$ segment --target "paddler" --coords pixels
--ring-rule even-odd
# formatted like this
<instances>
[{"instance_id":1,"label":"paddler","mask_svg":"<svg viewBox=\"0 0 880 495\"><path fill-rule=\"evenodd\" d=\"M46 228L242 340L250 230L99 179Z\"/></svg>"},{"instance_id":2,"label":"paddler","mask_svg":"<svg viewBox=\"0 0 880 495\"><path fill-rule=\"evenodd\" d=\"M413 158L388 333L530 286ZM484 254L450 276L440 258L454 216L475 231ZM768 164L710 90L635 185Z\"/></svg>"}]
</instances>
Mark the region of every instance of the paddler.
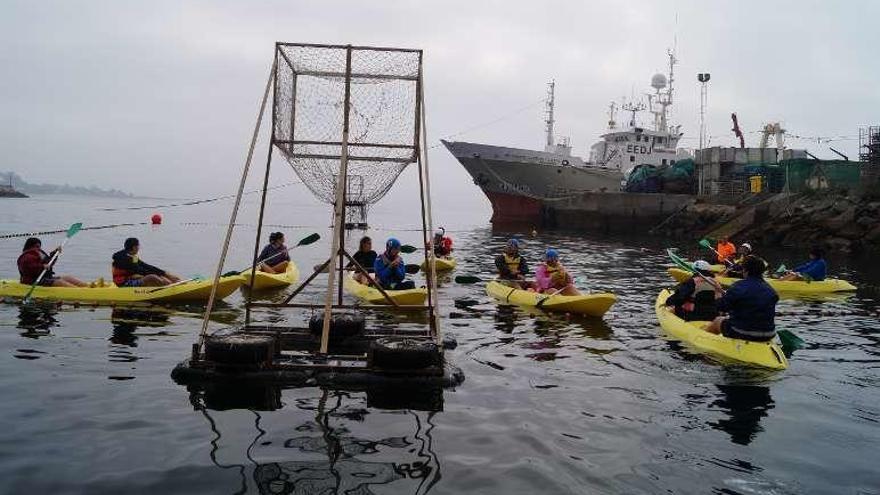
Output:
<instances>
[{"instance_id":1,"label":"paddler","mask_svg":"<svg viewBox=\"0 0 880 495\"><path fill-rule=\"evenodd\" d=\"M392 290L398 290L415 289L415 284L411 281L405 280L406 273L405 264L400 254L401 245L400 241L395 238L389 238L386 243L386 248L384 252L375 259L374 268L377 282L385 289Z\"/></svg>"},{"instance_id":2,"label":"paddler","mask_svg":"<svg viewBox=\"0 0 880 495\"><path fill-rule=\"evenodd\" d=\"M440 257L448 257L452 254L453 248L452 249L453 242L451 238L445 235L446 232L444 227L439 227L434 233L432 243L435 256Z\"/></svg>"},{"instance_id":3,"label":"paddler","mask_svg":"<svg viewBox=\"0 0 880 495\"><path fill-rule=\"evenodd\" d=\"M737 253L737 247L730 241L728 236L721 236L716 246L717 256L717 260L719 264L726 264L729 262L733 262L734 258Z\"/></svg>"},{"instance_id":4,"label":"paddler","mask_svg":"<svg viewBox=\"0 0 880 495\"><path fill-rule=\"evenodd\" d=\"M544 262L539 265L536 271L536 288L538 292L574 296L581 294L574 286L572 277L567 272L564 267L559 261L559 256L558 251L552 248L548 248L545 253Z\"/></svg>"},{"instance_id":5,"label":"paddler","mask_svg":"<svg viewBox=\"0 0 880 495\"><path fill-rule=\"evenodd\" d=\"M498 278L502 280L514 281L518 281L525 289L532 285L525 281L525 278L528 273L528 267L525 260L519 250L520 244L517 239L511 238L507 242L502 254L495 257L495 262L498 272Z\"/></svg>"},{"instance_id":6,"label":"paddler","mask_svg":"<svg viewBox=\"0 0 880 495\"><path fill-rule=\"evenodd\" d=\"M715 279L710 265L706 260L696 260L692 266L697 272L690 278L679 284L673 294L667 298L665 305L674 307L675 314L686 321L713 321L717 316L716 299L721 296L721 289L719 284L710 282Z\"/></svg>"},{"instance_id":7,"label":"paddler","mask_svg":"<svg viewBox=\"0 0 880 495\"><path fill-rule=\"evenodd\" d=\"M719 316L706 327L706 331L732 338L763 342L772 340L776 336L774 319L776 305L779 299L778 295L763 278L765 267L764 261L752 256L747 256L742 262L745 278L734 283L721 298L717 300L718 312L727 313L727 317Z\"/></svg>"},{"instance_id":8,"label":"paddler","mask_svg":"<svg viewBox=\"0 0 880 495\"><path fill-rule=\"evenodd\" d=\"M813 246L809 253L810 260L796 267L781 277L782 280L791 281L821 281L826 278L827 266L824 256L824 250L818 246Z\"/></svg>"},{"instance_id":9,"label":"paddler","mask_svg":"<svg viewBox=\"0 0 880 495\"><path fill-rule=\"evenodd\" d=\"M358 251L353 255L353 259L366 271L370 273L374 271L375 262L378 256L376 252L372 248L372 241L369 236L365 236L360 239ZM368 284L369 282L364 274L358 271L354 273L354 277L359 283ZM353 269L353 264L349 263L347 267L349 269Z\"/></svg>"},{"instance_id":10,"label":"paddler","mask_svg":"<svg viewBox=\"0 0 880 495\"><path fill-rule=\"evenodd\" d=\"M754 254L754 251L750 243L741 243L738 249L736 258L730 266L723 273L724 276L735 278L743 278L744 274L743 263L747 257L752 257L758 259L764 266L766 272L767 263L762 259Z\"/></svg>"},{"instance_id":11,"label":"paddler","mask_svg":"<svg viewBox=\"0 0 880 495\"><path fill-rule=\"evenodd\" d=\"M61 247L57 248L48 254L41 249L41 241L37 238L31 237L26 240L21 254L16 261L20 275L20 284L33 285L42 272L47 271L39 283L40 286L51 287L87 287L90 285L71 276L57 275L53 272L54 260L50 265L49 261L56 252L61 253Z\"/></svg>"},{"instance_id":12,"label":"paddler","mask_svg":"<svg viewBox=\"0 0 880 495\"><path fill-rule=\"evenodd\" d=\"M263 249L258 257L259 263L258 269L263 272L273 274L285 273L290 262L290 258L288 253L288 249L285 245L285 238L283 232L272 232L269 237L269 243Z\"/></svg>"},{"instance_id":13,"label":"paddler","mask_svg":"<svg viewBox=\"0 0 880 495\"><path fill-rule=\"evenodd\" d=\"M179 277L142 261L138 256L139 248L139 239L131 237L125 240L123 249L113 254L112 260L112 273L114 283L120 287L162 286L181 281Z\"/></svg>"}]
</instances>

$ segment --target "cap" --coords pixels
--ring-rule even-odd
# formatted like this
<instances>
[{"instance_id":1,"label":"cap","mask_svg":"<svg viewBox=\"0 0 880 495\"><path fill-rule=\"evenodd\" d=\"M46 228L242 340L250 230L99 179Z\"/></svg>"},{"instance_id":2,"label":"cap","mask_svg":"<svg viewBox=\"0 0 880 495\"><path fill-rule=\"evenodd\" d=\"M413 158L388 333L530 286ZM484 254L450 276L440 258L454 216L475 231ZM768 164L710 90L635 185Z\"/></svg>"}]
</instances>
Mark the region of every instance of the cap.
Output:
<instances>
[{"instance_id":1,"label":"cap","mask_svg":"<svg viewBox=\"0 0 880 495\"><path fill-rule=\"evenodd\" d=\"M398 249L402 246L399 240L395 238L389 238L386 243L386 249Z\"/></svg>"}]
</instances>

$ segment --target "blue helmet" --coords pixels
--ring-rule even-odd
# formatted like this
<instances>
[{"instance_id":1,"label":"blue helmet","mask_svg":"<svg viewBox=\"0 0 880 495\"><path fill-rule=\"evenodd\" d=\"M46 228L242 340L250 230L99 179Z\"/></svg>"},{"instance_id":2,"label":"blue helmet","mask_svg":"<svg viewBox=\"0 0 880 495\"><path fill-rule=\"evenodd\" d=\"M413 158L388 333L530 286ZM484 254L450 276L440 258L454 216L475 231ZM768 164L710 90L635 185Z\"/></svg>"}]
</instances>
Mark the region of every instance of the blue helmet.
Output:
<instances>
[{"instance_id":1,"label":"blue helmet","mask_svg":"<svg viewBox=\"0 0 880 495\"><path fill-rule=\"evenodd\" d=\"M387 250L396 249L400 249L401 245L400 241L398 239L394 238L389 238L386 243L386 248Z\"/></svg>"},{"instance_id":2,"label":"blue helmet","mask_svg":"<svg viewBox=\"0 0 880 495\"><path fill-rule=\"evenodd\" d=\"M513 248L517 249L521 246L519 242L516 238L512 238L507 241L507 246Z\"/></svg>"},{"instance_id":3,"label":"blue helmet","mask_svg":"<svg viewBox=\"0 0 880 495\"><path fill-rule=\"evenodd\" d=\"M548 248L545 253L545 258L549 260L552 259L558 259L559 256L558 251L552 248Z\"/></svg>"}]
</instances>

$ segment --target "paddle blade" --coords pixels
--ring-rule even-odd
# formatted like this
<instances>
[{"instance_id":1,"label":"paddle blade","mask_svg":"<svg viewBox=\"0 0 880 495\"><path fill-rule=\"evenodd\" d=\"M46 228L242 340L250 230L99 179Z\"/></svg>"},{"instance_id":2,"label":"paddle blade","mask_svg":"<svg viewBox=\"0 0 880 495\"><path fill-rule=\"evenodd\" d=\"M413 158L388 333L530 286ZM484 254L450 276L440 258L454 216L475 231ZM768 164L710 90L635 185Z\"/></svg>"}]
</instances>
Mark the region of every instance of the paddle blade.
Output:
<instances>
[{"instance_id":1,"label":"paddle blade","mask_svg":"<svg viewBox=\"0 0 880 495\"><path fill-rule=\"evenodd\" d=\"M314 233L300 240L297 244L297 246L302 246L311 244L319 240L320 239L320 235L318 233Z\"/></svg>"},{"instance_id":2,"label":"paddle blade","mask_svg":"<svg viewBox=\"0 0 880 495\"><path fill-rule=\"evenodd\" d=\"M681 268L692 273L696 272L695 271L691 264L682 259L673 253L671 248L667 250L667 254L673 262Z\"/></svg>"},{"instance_id":3,"label":"paddle blade","mask_svg":"<svg viewBox=\"0 0 880 495\"><path fill-rule=\"evenodd\" d=\"M708 249L712 249L712 246L708 239L702 239L699 241L699 245L704 248Z\"/></svg>"},{"instance_id":4,"label":"paddle blade","mask_svg":"<svg viewBox=\"0 0 880 495\"><path fill-rule=\"evenodd\" d=\"M471 284L478 283L482 281L479 277L466 275L462 275L460 276L456 276L454 280L456 283L463 284Z\"/></svg>"},{"instance_id":5,"label":"paddle blade","mask_svg":"<svg viewBox=\"0 0 880 495\"><path fill-rule=\"evenodd\" d=\"M783 264L780 264L780 265L775 272L777 274L779 274L787 271L787 267Z\"/></svg>"},{"instance_id":6,"label":"paddle blade","mask_svg":"<svg viewBox=\"0 0 880 495\"><path fill-rule=\"evenodd\" d=\"M789 358L793 351L804 347L805 341L795 334L787 330L777 330L783 351Z\"/></svg>"},{"instance_id":7,"label":"paddle blade","mask_svg":"<svg viewBox=\"0 0 880 495\"><path fill-rule=\"evenodd\" d=\"M72 237L82 229L83 225L80 221L76 223L72 224L67 231L66 236L68 238Z\"/></svg>"},{"instance_id":8,"label":"paddle blade","mask_svg":"<svg viewBox=\"0 0 880 495\"><path fill-rule=\"evenodd\" d=\"M408 264L406 265L405 266L405 270L407 274L414 274L418 273L421 269L419 265L415 264Z\"/></svg>"},{"instance_id":9,"label":"paddle blade","mask_svg":"<svg viewBox=\"0 0 880 495\"><path fill-rule=\"evenodd\" d=\"M409 254L413 253L417 251L417 247L410 245L402 245L400 249L400 252L405 254Z\"/></svg>"}]
</instances>

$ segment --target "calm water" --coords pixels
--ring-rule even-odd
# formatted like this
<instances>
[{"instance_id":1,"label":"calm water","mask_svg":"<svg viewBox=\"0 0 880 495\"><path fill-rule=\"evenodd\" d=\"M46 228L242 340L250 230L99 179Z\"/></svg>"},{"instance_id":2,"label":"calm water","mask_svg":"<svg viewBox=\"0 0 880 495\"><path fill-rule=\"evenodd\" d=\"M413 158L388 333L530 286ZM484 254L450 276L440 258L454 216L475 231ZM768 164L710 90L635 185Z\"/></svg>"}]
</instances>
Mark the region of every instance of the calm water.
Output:
<instances>
[{"instance_id":1,"label":"calm water","mask_svg":"<svg viewBox=\"0 0 880 495\"><path fill-rule=\"evenodd\" d=\"M169 379L171 368L186 356L200 328L199 307L136 313L67 305L29 312L11 304L0 304L0 478L0 492L15 493L433 493L880 493L877 451L880 440L880 338L877 266L865 265L871 273L853 271L861 260L832 259L832 271L866 287L851 297L824 301L783 301L778 322L807 340L807 347L796 352L787 371L772 373L716 364L661 337L653 312L654 297L671 282L664 272L663 242L543 233L527 241L526 251L535 261L542 246L552 243L589 289L615 291L620 301L603 320L536 314L495 304L479 286L456 285L447 279L440 285L445 329L458 337L459 347L447 355L466 372L463 386L410 404L410 410L389 407L395 398L314 388L249 390L234 397L222 390L188 390ZM89 278L108 275L109 257L128 235L141 237L143 258L185 276L211 273L228 216L228 203L163 210L167 221L159 228L140 226L81 232L68 246L58 272ZM152 203L148 201L45 197L0 203L0 234L64 227L77 220L93 225L146 221L152 210L106 212L98 208ZM490 258L509 234L490 231L485 214L452 209L443 220L456 238L461 273L489 275ZM288 201L274 194L268 223L306 226L282 228L293 241L316 230L326 237L327 211L306 202ZM238 231L228 267L246 266L253 247L254 229L246 225ZM1 239L0 276L10 277L23 239ZM214 329L242 320L238 293L220 307ZM301 268L318 263L328 247L323 242L293 253ZM402 224L392 207L372 213L374 225ZM303 322L303 314L261 313L257 318ZM769 261L792 263L798 253L768 252ZM253 222L254 197L250 197L240 222ZM401 231L404 242L416 243L416 232ZM378 228L371 233L382 239L390 232ZM59 236L44 236L44 245L59 241ZM317 299L319 288L304 296Z\"/></svg>"}]
</instances>

